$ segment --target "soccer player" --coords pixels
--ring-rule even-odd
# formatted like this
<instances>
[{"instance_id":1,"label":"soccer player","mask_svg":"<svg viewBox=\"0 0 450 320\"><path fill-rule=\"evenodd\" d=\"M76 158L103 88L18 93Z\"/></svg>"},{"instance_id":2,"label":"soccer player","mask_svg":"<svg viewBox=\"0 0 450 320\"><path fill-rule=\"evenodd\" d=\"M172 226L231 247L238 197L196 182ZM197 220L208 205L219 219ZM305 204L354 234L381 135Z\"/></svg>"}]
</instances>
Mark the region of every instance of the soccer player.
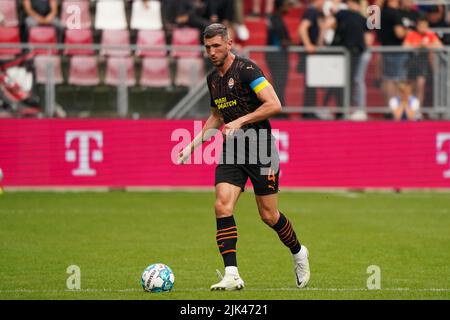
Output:
<instances>
[{"instance_id":1,"label":"soccer player","mask_svg":"<svg viewBox=\"0 0 450 320\"><path fill-rule=\"evenodd\" d=\"M211 97L211 113L203 127L202 132L197 135L192 142L179 153L179 163L185 163L196 147L208 139L208 133L223 126L224 143L220 163L216 166L215 179L215 187L216 193L215 210L217 229L216 240L225 265L225 274L220 282L211 286L211 290L238 290L244 288L244 282L240 276L237 267L236 248L238 233L233 214L236 203L249 177L253 185L256 201L261 219L277 233L283 244L289 248L292 254L297 287L302 288L306 286L310 277L307 247L300 244L292 225L286 216L278 210L278 183L279 172L278 163L279 159L268 119L281 111L281 104L273 88L257 65L251 61L231 53L233 41L224 25L215 23L205 28L203 36L206 52L215 68L206 78ZM266 146L271 160L264 162L260 156L254 161L254 155ZM246 137L244 147L237 142L237 150L232 142L239 139L239 133Z\"/></svg>"}]
</instances>

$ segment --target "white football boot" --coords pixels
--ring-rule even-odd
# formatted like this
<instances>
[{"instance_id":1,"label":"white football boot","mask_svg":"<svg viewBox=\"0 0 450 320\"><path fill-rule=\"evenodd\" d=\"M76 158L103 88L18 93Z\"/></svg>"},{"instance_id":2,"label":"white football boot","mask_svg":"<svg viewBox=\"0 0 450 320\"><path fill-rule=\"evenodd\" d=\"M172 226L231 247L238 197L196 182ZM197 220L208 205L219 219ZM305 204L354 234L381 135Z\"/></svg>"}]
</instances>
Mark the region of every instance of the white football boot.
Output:
<instances>
[{"instance_id":1,"label":"white football boot","mask_svg":"<svg viewBox=\"0 0 450 320\"><path fill-rule=\"evenodd\" d=\"M212 285L209 289L213 291L218 290L224 290L229 291L236 290L240 290L244 288L244 282L237 272L238 271L231 273L226 271L224 276L222 276L219 270L216 270L216 271L221 279L221 281L217 283Z\"/></svg>"},{"instance_id":2,"label":"white football boot","mask_svg":"<svg viewBox=\"0 0 450 320\"><path fill-rule=\"evenodd\" d=\"M308 258L309 254L308 249L304 246L302 244L300 252L294 255L293 254L294 264L294 270L296 278L296 283L298 288L304 288L308 284L310 277L310 271Z\"/></svg>"}]
</instances>

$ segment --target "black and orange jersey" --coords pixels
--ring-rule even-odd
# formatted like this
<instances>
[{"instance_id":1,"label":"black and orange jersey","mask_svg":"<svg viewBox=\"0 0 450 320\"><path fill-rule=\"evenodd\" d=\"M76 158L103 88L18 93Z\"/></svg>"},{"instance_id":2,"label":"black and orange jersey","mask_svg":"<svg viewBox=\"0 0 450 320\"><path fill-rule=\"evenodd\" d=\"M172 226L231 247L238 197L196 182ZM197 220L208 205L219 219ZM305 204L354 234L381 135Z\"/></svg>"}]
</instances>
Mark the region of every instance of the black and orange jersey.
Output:
<instances>
[{"instance_id":1,"label":"black and orange jersey","mask_svg":"<svg viewBox=\"0 0 450 320\"><path fill-rule=\"evenodd\" d=\"M263 104L257 97L257 93L269 85L261 69L255 63L248 59L236 55L232 64L225 74L221 76L216 68L207 75L207 82L211 98L211 108L217 108L226 123L233 121L255 110ZM246 130L253 127L257 131L260 129L266 129L269 134L271 133L271 128L269 120L267 119L262 121L248 124L241 129Z\"/></svg>"}]
</instances>

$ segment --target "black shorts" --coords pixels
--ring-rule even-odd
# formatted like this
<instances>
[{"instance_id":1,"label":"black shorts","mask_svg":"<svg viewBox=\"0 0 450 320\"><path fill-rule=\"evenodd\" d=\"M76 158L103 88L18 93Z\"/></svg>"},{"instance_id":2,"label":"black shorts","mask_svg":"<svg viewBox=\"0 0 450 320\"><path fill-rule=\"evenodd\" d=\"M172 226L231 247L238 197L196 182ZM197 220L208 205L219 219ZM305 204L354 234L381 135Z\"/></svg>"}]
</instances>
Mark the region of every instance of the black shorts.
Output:
<instances>
[{"instance_id":1,"label":"black shorts","mask_svg":"<svg viewBox=\"0 0 450 320\"><path fill-rule=\"evenodd\" d=\"M266 195L278 193L279 177L279 168L277 172L269 167L256 164L220 164L216 166L215 177L215 186L219 183L229 183L240 187L243 192L247 181L250 178L256 195Z\"/></svg>"}]
</instances>

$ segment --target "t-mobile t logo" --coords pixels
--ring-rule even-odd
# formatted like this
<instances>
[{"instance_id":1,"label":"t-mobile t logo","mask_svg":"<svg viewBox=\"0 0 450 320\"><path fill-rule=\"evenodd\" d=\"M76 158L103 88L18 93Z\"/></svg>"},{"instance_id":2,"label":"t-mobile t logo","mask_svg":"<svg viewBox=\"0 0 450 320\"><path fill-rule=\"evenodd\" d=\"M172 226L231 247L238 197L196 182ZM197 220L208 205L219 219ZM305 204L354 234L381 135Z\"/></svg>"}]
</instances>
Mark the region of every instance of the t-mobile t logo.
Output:
<instances>
[{"instance_id":1,"label":"t-mobile t logo","mask_svg":"<svg viewBox=\"0 0 450 320\"><path fill-rule=\"evenodd\" d=\"M66 149L65 160L68 162L77 162L77 150L70 150L73 141L78 140L78 168L71 171L74 176L95 176L97 171L90 167L90 161L97 162L103 162L103 154L102 150L97 150L103 148L103 133L100 131L66 131L65 142ZM90 148L90 141L91 139L95 141L98 149L92 151L92 158L89 156L91 155Z\"/></svg>"},{"instance_id":2,"label":"t-mobile t logo","mask_svg":"<svg viewBox=\"0 0 450 320\"><path fill-rule=\"evenodd\" d=\"M436 137L436 149L437 147L436 159L437 163L443 165L447 165L447 168L443 173L444 178L450 178L450 133L438 133ZM447 147L448 148L444 149L444 146L447 141Z\"/></svg>"}]
</instances>

